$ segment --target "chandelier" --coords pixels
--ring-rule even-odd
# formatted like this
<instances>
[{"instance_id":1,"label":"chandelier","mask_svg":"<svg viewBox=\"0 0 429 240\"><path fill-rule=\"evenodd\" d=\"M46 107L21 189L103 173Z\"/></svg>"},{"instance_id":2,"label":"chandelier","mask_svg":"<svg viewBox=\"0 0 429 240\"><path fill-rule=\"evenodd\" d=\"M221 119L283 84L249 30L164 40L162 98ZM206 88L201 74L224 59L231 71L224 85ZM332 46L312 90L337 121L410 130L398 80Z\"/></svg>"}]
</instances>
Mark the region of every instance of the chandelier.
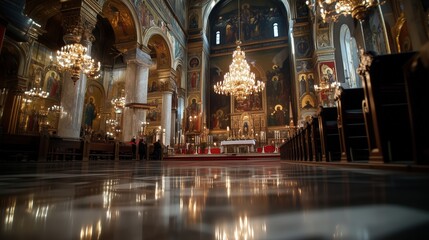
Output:
<instances>
[{"instance_id":1,"label":"chandelier","mask_svg":"<svg viewBox=\"0 0 429 240\"><path fill-rule=\"evenodd\" d=\"M350 15L354 18L360 21L364 20L366 16L366 13L369 8L375 7L383 3L384 1L380 2L376 0L307 0L306 3L312 11L316 14L319 12L321 17L324 22L335 22L342 15Z\"/></svg>"},{"instance_id":2,"label":"chandelier","mask_svg":"<svg viewBox=\"0 0 429 240\"><path fill-rule=\"evenodd\" d=\"M24 94L30 97L32 97L47 98L49 95L49 93L45 91L41 90L43 89L39 87L35 87L29 90L24 92Z\"/></svg>"},{"instance_id":3,"label":"chandelier","mask_svg":"<svg viewBox=\"0 0 429 240\"><path fill-rule=\"evenodd\" d=\"M115 98L111 100L111 102L114 108L116 113L121 113L123 108L125 107L125 97L122 96L122 97Z\"/></svg>"},{"instance_id":4,"label":"chandelier","mask_svg":"<svg viewBox=\"0 0 429 240\"><path fill-rule=\"evenodd\" d=\"M78 79L81 72L85 73L88 77L92 77L94 78L99 75L100 66L100 62L97 64L95 64L93 59L87 54L87 48L82 45L83 44L77 43L69 44L62 47L61 50L57 51L57 61L59 65L60 69L67 71L71 73L71 78L75 84Z\"/></svg>"},{"instance_id":5,"label":"chandelier","mask_svg":"<svg viewBox=\"0 0 429 240\"><path fill-rule=\"evenodd\" d=\"M246 60L244 51L242 51L240 45L242 41L238 40L236 42L237 46L232 56L233 60L229 67L229 71L224 76L224 80L216 83L214 86L214 93L234 96L238 100L243 100L247 98L247 96L261 91L265 88L265 84L261 81L255 81L255 74L250 71L250 67ZM239 40L240 38L240 5L238 0L238 22Z\"/></svg>"}]
</instances>

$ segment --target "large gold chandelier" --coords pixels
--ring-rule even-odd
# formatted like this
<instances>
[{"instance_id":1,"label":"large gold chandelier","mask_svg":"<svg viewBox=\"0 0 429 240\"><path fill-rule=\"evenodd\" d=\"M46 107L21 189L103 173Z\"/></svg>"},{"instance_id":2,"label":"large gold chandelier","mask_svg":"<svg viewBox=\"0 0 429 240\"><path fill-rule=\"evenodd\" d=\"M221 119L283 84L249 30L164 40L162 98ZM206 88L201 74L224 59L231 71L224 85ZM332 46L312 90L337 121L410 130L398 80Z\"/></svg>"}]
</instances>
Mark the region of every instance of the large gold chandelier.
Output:
<instances>
[{"instance_id":1,"label":"large gold chandelier","mask_svg":"<svg viewBox=\"0 0 429 240\"><path fill-rule=\"evenodd\" d=\"M91 56L87 55L87 48L82 45L83 44L77 43L72 43L74 44L69 44L62 47L61 50L57 51L57 61L59 65L60 69L67 71L71 73L71 78L75 84L78 79L81 72L85 73L89 77L95 77L99 74L100 66L100 61L97 65L91 57Z\"/></svg>"},{"instance_id":2,"label":"large gold chandelier","mask_svg":"<svg viewBox=\"0 0 429 240\"><path fill-rule=\"evenodd\" d=\"M214 87L214 91L219 94L230 95L236 97L237 100L244 100L247 96L260 91L264 90L265 84L261 81L255 81L255 74L250 71L250 67L245 58L245 52L241 50L239 41L237 41L237 47L233 54L233 58L232 62L229 67L229 71L224 76L224 80L217 83Z\"/></svg>"},{"instance_id":3,"label":"large gold chandelier","mask_svg":"<svg viewBox=\"0 0 429 240\"><path fill-rule=\"evenodd\" d=\"M224 80L216 83L214 86L215 93L234 96L238 100L243 100L247 98L247 96L261 91L265 88L265 84L261 81L255 81L255 74L250 71L250 67L246 60L245 56L245 52L241 50L241 40L236 41L237 46L232 56L233 60L229 67L229 71L224 76ZM238 0L238 10L239 14L238 23L239 37L240 35L240 5Z\"/></svg>"},{"instance_id":4,"label":"large gold chandelier","mask_svg":"<svg viewBox=\"0 0 429 240\"><path fill-rule=\"evenodd\" d=\"M379 5L384 1L370 0L307 0L306 3L310 8L316 15L320 14L321 17L324 22L336 22L341 15L350 15L354 18L361 21L365 19L366 15L368 9Z\"/></svg>"}]
</instances>

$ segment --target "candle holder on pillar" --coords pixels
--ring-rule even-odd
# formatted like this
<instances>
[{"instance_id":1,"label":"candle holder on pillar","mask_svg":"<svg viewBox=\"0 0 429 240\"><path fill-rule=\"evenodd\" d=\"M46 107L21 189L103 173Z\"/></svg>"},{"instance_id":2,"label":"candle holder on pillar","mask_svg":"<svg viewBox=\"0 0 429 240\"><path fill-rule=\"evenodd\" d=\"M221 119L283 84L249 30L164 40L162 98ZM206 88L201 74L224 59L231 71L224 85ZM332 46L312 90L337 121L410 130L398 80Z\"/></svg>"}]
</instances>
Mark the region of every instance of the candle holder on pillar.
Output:
<instances>
[{"instance_id":1,"label":"candle holder on pillar","mask_svg":"<svg viewBox=\"0 0 429 240\"><path fill-rule=\"evenodd\" d=\"M213 142L213 136L212 135L208 135L207 143L208 145L208 154L212 154L211 151L211 146Z\"/></svg>"},{"instance_id":2,"label":"candle holder on pillar","mask_svg":"<svg viewBox=\"0 0 429 240\"><path fill-rule=\"evenodd\" d=\"M198 155L199 148L200 142L200 136L195 135L194 140L195 149L195 153L193 154Z\"/></svg>"},{"instance_id":3,"label":"candle holder on pillar","mask_svg":"<svg viewBox=\"0 0 429 240\"><path fill-rule=\"evenodd\" d=\"M341 85L337 82L334 82L330 83L324 80L322 80L321 82L320 80L320 85L315 84L314 86L315 90L318 94L319 99L319 103L324 107L332 107L336 106L335 100L335 92L336 88Z\"/></svg>"},{"instance_id":4,"label":"candle holder on pillar","mask_svg":"<svg viewBox=\"0 0 429 240\"><path fill-rule=\"evenodd\" d=\"M145 137L146 135L146 131L147 127L149 124L149 122L143 121L141 121L140 133L140 137Z\"/></svg>"}]
</instances>

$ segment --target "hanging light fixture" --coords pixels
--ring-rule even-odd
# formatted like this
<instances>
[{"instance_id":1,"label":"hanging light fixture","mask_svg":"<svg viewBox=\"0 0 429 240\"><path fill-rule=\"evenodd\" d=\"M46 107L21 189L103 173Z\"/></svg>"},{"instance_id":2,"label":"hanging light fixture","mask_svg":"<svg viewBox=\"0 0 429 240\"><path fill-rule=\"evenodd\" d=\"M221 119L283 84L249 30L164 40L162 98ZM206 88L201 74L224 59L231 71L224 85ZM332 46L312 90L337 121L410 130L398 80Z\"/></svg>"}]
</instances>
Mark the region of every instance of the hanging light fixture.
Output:
<instances>
[{"instance_id":1,"label":"hanging light fixture","mask_svg":"<svg viewBox=\"0 0 429 240\"><path fill-rule=\"evenodd\" d=\"M126 101L124 94L124 89L122 89L121 92L121 96L116 98L114 98L111 100L111 104L112 104L115 110L115 113L121 113L125 106L125 99Z\"/></svg>"},{"instance_id":2,"label":"hanging light fixture","mask_svg":"<svg viewBox=\"0 0 429 240\"><path fill-rule=\"evenodd\" d=\"M24 92L24 94L28 96L28 97L32 97L47 98L49 95L49 93L45 91L41 90L43 89L39 87L35 87L29 90Z\"/></svg>"},{"instance_id":3,"label":"hanging light fixture","mask_svg":"<svg viewBox=\"0 0 429 240\"><path fill-rule=\"evenodd\" d=\"M83 44L77 43L72 43L74 44L69 44L62 47L61 50L57 51L57 61L59 66L61 70L67 71L71 73L71 78L75 84L79 77L81 72L85 73L89 77L95 77L99 74L100 66L100 61L96 65L94 61L87 53L87 48L82 45Z\"/></svg>"},{"instance_id":4,"label":"hanging light fixture","mask_svg":"<svg viewBox=\"0 0 429 240\"><path fill-rule=\"evenodd\" d=\"M360 21L364 20L366 16L368 9L375 7L383 3L385 1L369 0L307 0L306 3L315 15L320 15L324 22L336 22L341 15L350 15L354 18Z\"/></svg>"},{"instance_id":5,"label":"hanging light fixture","mask_svg":"<svg viewBox=\"0 0 429 240\"><path fill-rule=\"evenodd\" d=\"M241 44L240 37L241 33L240 27L241 23L240 8L240 1L238 1L238 22L239 38L236 42L237 46L232 56L233 60L229 67L229 71L224 76L224 80L216 83L214 86L214 93L234 96L238 100L243 100L247 98L247 96L261 91L265 88L265 84L261 81L255 81L255 74L250 71L250 67L246 60L244 51L242 51L240 46Z\"/></svg>"}]
</instances>

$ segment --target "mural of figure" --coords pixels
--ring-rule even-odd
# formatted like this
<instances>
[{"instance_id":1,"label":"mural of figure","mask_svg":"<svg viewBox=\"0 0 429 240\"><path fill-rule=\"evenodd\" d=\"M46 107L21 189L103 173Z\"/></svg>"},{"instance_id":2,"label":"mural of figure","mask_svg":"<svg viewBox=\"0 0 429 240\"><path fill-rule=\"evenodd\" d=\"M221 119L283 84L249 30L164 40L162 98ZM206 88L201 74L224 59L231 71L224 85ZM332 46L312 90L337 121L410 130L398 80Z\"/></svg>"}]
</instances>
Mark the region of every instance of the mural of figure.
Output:
<instances>
[{"instance_id":1,"label":"mural of figure","mask_svg":"<svg viewBox=\"0 0 429 240\"><path fill-rule=\"evenodd\" d=\"M190 61L190 66L191 68L195 68L199 66L199 59L197 58L192 58Z\"/></svg>"},{"instance_id":2,"label":"mural of figure","mask_svg":"<svg viewBox=\"0 0 429 240\"><path fill-rule=\"evenodd\" d=\"M188 124L188 130L191 131L199 131L199 104L197 103L195 98L194 97L191 101L191 103L187 108Z\"/></svg>"},{"instance_id":3,"label":"mural of figure","mask_svg":"<svg viewBox=\"0 0 429 240\"><path fill-rule=\"evenodd\" d=\"M49 97L53 98L57 98L59 97L60 89L60 83L59 78L56 72L52 71L51 71L47 74L46 79L46 90L49 94Z\"/></svg>"},{"instance_id":4,"label":"mural of figure","mask_svg":"<svg viewBox=\"0 0 429 240\"><path fill-rule=\"evenodd\" d=\"M285 123L286 118L286 114L284 110L283 109L282 105L279 104L275 106L275 110L270 114L273 116L274 120L274 124L277 125L284 125Z\"/></svg>"},{"instance_id":5,"label":"mural of figure","mask_svg":"<svg viewBox=\"0 0 429 240\"><path fill-rule=\"evenodd\" d=\"M197 72L193 72L192 74L191 81L191 88L194 89L198 87L198 74Z\"/></svg>"},{"instance_id":6,"label":"mural of figure","mask_svg":"<svg viewBox=\"0 0 429 240\"><path fill-rule=\"evenodd\" d=\"M247 122L244 122L243 127L243 135L246 136L248 135L249 131L249 127Z\"/></svg>"},{"instance_id":7,"label":"mural of figure","mask_svg":"<svg viewBox=\"0 0 429 240\"><path fill-rule=\"evenodd\" d=\"M307 79L308 84L308 88L310 93L315 93L314 82L313 74L309 74L308 77L308 81Z\"/></svg>"},{"instance_id":8,"label":"mural of figure","mask_svg":"<svg viewBox=\"0 0 429 240\"><path fill-rule=\"evenodd\" d=\"M152 80L151 89L150 87L150 92L153 92L158 90L158 87L157 82L155 79L153 82Z\"/></svg>"},{"instance_id":9,"label":"mural of figure","mask_svg":"<svg viewBox=\"0 0 429 240\"><path fill-rule=\"evenodd\" d=\"M195 14L193 14L190 19L189 27L192 29L197 28L198 28L198 16Z\"/></svg>"},{"instance_id":10,"label":"mural of figure","mask_svg":"<svg viewBox=\"0 0 429 240\"><path fill-rule=\"evenodd\" d=\"M220 127L221 121L223 116L223 112L222 110L221 110L216 111L212 116L212 128L215 129L219 129Z\"/></svg>"},{"instance_id":11,"label":"mural of figure","mask_svg":"<svg viewBox=\"0 0 429 240\"><path fill-rule=\"evenodd\" d=\"M303 107L305 109L313 108L313 107L308 99Z\"/></svg>"},{"instance_id":12,"label":"mural of figure","mask_svg":"<svg viewBox=\"0 0 429 240\"><path fill-rule=\"evenodd\" d=\"M300 90L300 96L304 95L306 92L306 81L304 73L302 76L301 74L300 85L299 83L300 87L299 92Z\"/></svg>"},{"instance_id":13,"label":"mural of figure","mask_svg":"<svg viewBox=\"0 0 429 240\"><path fill-rule=\"evenodd\" d=\"M231 43L235 42L235 30L233 24L230 22L229 21L226 25L225 30L226 34L225 34L226 36L226 40L225 38L226 43Z\"/></svg>"},{"instance_id":14,"label":"mural of figure","mask_svg":"<svg viewBox=\"0 0 429 240\"><path fill-rule=\"evenodd\" d=\"M326 75L325 77L327 82L329 83L333 83L335 81L334 78L334 77L330 69L327 69L326 71Z\"/></svg>"},{"instance_id":15,"label":"mural of figure","mask_svg":"<svg viewBox=\"0 0 429 240\"><path fill-rule=\"evenodd\" d=\"M89 98L89 102L85 107L85 116L84 120L85 128L90 129L92 129L93 123L97 115L95 103L94 105L94 98L92 97Z\"/></svg>"}]
</instances>

